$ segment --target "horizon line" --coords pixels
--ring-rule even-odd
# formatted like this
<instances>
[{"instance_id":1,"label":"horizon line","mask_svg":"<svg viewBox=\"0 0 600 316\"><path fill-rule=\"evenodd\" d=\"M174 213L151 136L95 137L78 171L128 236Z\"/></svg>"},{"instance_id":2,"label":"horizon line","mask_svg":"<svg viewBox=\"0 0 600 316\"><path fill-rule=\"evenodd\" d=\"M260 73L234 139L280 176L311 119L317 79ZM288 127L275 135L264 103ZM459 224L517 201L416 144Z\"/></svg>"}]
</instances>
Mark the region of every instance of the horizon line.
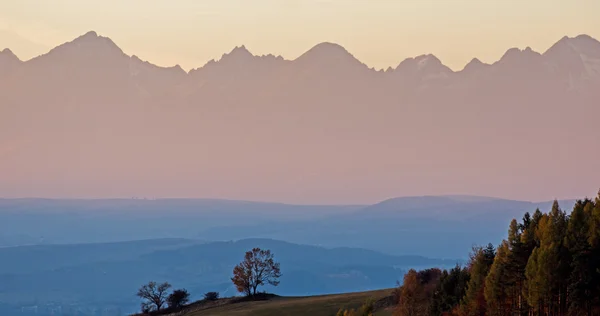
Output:
<instances>
[{"instance_id":1,"label":"horizon line","mask_svg":"<svg viewBox=\"0 0 600 316\"><path fill-rule=\"evenodd\" d=\"M296 203L280 201L256 200L228 198L192 197L140 197L136 196L128 197L30 197L0 197L0 201L5 200L39 200L62 201L124 201L122 200L153 201L182 200L210 201L233 202L252 203L275 204L293 206L372 206L387 201L397 199L422 198L433 198L437 197L458 198L462 197L471 198L480 198L494 200L499 200L530 203L532 204L541 203L546 203L556 201L561 201L582 200L582 198L557 198L541 200L537 201L533 200L525 200L482 195L456 194L425 194L423 195L401 195L382 199L375 202L365 203ZM593 199L595 197L585 197Z\"/></svg>"}]
</instances>

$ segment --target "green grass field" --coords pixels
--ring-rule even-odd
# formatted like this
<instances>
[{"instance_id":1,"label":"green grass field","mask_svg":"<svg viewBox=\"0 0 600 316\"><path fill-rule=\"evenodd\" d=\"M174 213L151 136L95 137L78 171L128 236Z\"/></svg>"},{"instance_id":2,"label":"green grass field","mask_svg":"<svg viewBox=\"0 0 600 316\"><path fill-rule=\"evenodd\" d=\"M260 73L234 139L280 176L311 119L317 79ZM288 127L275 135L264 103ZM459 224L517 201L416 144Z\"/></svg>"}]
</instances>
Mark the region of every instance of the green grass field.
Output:
<instances>
[{"instance_id":1,"label":"green grass field","mask_svg":"<svg viewBox=\"0 0 600 316\"><path fill-rule=\"evenodd\" d=\"M227 315L236 316L301 316L307 315L312 316L332 316L336 314L339 309L359 308L369 297L376 301L389 297L392 292L391 288L386 290L341 294L304 297L277 297L262 301L257 301L232 303L225 299L210 305L198 306L182 315L188 316L223 316ZM392 314L392 308L379 307L375 312L375 316L388 316Z\"/></svg>"}]
</instances>

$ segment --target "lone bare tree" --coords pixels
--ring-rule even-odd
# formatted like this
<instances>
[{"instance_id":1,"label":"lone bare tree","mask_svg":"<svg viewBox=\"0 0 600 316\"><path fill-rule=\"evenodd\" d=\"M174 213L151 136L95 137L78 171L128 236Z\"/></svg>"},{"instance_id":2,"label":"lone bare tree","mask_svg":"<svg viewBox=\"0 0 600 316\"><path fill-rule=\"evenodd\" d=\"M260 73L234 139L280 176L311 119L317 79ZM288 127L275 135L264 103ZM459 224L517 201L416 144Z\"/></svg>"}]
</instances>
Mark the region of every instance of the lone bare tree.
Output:
<instances>
[{"instance_id":1,"label":"lone bare tree","mask_svg":"<svg viewBox=\"0 0 600 316\"><path fill-rule=\"evenodd\" d=\"M262 250L259 248L255 248L246 253L243 261L234 268L233 273L232 281L240 293L244 293L248 296L252 296L256 295L257 288L262 285L269 284L275 286L279 284L279 278L281 277L280 264L274 261L274 256L270 250Z\"/></svg>"},{"instance_id":2,"label":"lone bare tree","mask_svg":"<svg viewBox=\"0 0 600 316\"><path fill-rule=\"evenodd\" d=\"M137 296L144 300L142 304L142 309L149 311L158 311L162 309L166 302L168 296L167 292L171 287L170 283L165 282L161 284L152 281L147 284L142 286L138 291Z\"/></svg>"}]
</instances>

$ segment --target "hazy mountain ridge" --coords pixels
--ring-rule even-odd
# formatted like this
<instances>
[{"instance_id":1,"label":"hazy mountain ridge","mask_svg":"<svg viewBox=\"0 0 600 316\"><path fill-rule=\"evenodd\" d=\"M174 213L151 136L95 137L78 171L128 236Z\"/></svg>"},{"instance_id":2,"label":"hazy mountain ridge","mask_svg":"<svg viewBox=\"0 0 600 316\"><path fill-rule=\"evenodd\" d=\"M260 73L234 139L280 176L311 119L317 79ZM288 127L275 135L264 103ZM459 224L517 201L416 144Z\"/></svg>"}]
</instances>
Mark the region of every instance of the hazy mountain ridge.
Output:
<instances>
[{"instance_id":1,"label":"hazy mountain ridge","mask_svg":"<svg viewBox=\"0 0 600 316\"><path fill-rule=\"evenodd\" d=\"M458 73L464 70L454 71L445 65L435 56L431 54L426 54L403 60L394 68L390 67L386 70L375 70L357 59L343 47L335 43L325 42L316 45L295 59L290 60L270 54L261 56L252 54L244 45L235 47L230 53L224 53L219 60L210 60L204 66L192 69L188 72L184 71L178 64L171 67L163 67L154 65L149 61L140 61L157 68L192 74L217 63L234 63L239 65L252 60L279 61L281 65L287 60L303 66L309 64L328 67L333 66L337 63L343 67L353 63L358 66L377 72L409 71L414 73L415 67L419 70L425 70L431 68L440 70L444 73ZM582 34L575 37L563 37L543 53L534 52L529 46L522 50L518 48L509 48L498 62L491 63L495 65L504 62L512 57L528 54L547 58L546 62L559 64L576 60L584 64L589 63L594 64L600 57L600 42L588 35ZM82 53L88 57L108 56L109 54L124 55L135 61L140 59L135 55L127 56L110 38L98 35L95 31L91 31L71 41L58 46L47 53L23 62L26 63L37 62L50 56L64 54L73 56L73 53ZM12 54L18 60L7 46L2 53ZM475 57L465 67L472 63L482 63ZM81 51L92 47L94 52L90 51Z\"/></svg>"},{"instance_id":2,"label":"hazy mountain ridge","mask_svg":"<svg viewBox=\"0 0 600 316\"><path fill-rule=\"evenodd\" d=\"M31 60L15 63L13 57L0 57L11 61L11 71L0 71L0 190L6 196L76 197L183 196L268 200L333 202L366 203L403 192L407 195L459 193L484 194L491 191L510 198L550 199L556 191L573 197L598 185L591 180L578 182L576 187L565 187L564 181L556 181L595 167L600 153L593 147L590 154L578 156L576 160L567 154L600 142L600 134L594 119L599 113L600 85L597 74L600 43L588 36L564 38L542 55L529 49L511 49L497 62L487 66L473 61L464 71L453 72L432 54L407 59L389 71L373 71L339 45L323 42L293 61L271 55L255 56L242 46L188 74L179 67L162 68L127 55L110 39L91 32ZM457 178L465 179L458 188L452 180ZM540 187L544 188L526 192L522 189Z\"/></svg>"},{"instance_id":3,"label":"hazy mountain ridge","mask_svg":"<svg viewBox=\"0 0 600 316\"><path fill-rule=\"evenodd\" d=\"M81 67L91 75L99 75L93 70L103 70L107 75L107 69L127 75L136 83L158 80L163 84L162 90L177 90L180 85L196 86L206 80L222 80L236 76L238 80L250 76L264 77L266 75L280 79L288 75L302 76L307 73L323 76L328 74L336 76L337 81L356 76L366 76L370 73L375 73L381 78L388 78L397 84L422 84L431 80L449 85L454 85L464 70L454 71L442 63L436 56L429 54L405 59L396 66L385 71L369 68L340 45L326 42L316 45L294 60L285 60L281 56L267 55L260 56L254 55L244 46L235 47L230 53L225 53L218 61L212 60L203 66L186 72L178 65L171 67L161 67L139 59L136 55L128 56L108 37L99 36L96 32L91 31L71 41L58 46L47 53L27 61L16 64L13 59L19 60L8 48L3 51L15 68L46 67L52 66L56 71L62 71L60 67L72 66ZM574 38L564 37L542 54L535 52L528 47L523 50L516 48L509 48L501 59L487 67L480 67L484 65L476 58L464 67L472 72L486 72L492 76L505 71L516 71L515 66L527 71L534 70L545 74L558 76L572 84L581 80L596 80L600 71L600 42L587 35L580 35ZM142 86L141 95L153 95L158 85ZM98 68L88 66L103 66Z\"/></svg>"},{"instance_id":4,"label":"hazy mountain ridge","mask_svg":"<svg viewBox=\"0 0 600 316\"><path fill-rule=\"evenodd\" d=\"M503 224L515 217L520 218L524 212L533 212L537 208L548 210L552 201L537 203L470 196L421 196L389 199L372 205L293 205L277 203L192 199L159 199L155 200L133 199L91 200L15 199L0 199L0 246L119 242L129 240L165 238L198 238L205 241L226 241L253 238L267 238L302 244L332 247L356 247L375 250L396 255L420 255L430 257L457 257L474 244L486 244L501 237L507 228ZM559 201L563 209L570 209L575 201ZM414 243L415 238L421 242Z\"/></svg>"},{"instance_id":5,"label":"hazy mountain ridge","mask_svg":"<svg viewBox=\"0 0 600 316\"><path fill-rule=\"evenodd\" d=\"M225 225L232 227L262 223L280 223L290 221L312 220L336 214L343 214L362 208L360 205L352 206L288 205L290 204L200 199L159 199L155 200L137 199L75 200L45 199L0 199L0 247L33 244L63 244L105 242L118 242L128 240L166 238L176 237L181 238L195 237L201 230L216 226Z\"/></svg>"},{"instance_id":6,"label":"hazy mountain ridge","mask_svg":"<svg viewBox=\"0 0 600 316\"><path fill-rule=\"evenodd\" d=\"M463 249L469 249L474 245L481 245L500 238L506 233L506 226L498 223L510 222L513 218L520 219L526 211L532 213L538 208L543 211L550 209L552 202L531 202L479 197L467 197L427 196L425 197L403 197L391 199L342 214L336 214L321 218L274 224L266 223L229 227L221 225L203 230L196 236L203 239L224 240L252 238L268 238L303 244L310 244L331 247L350 246L369 249L394 254L410 254L443 258L453 258ZM575 202L571 200L558 201L564 210L571 209Z\"/></svg>"}]
</instances>

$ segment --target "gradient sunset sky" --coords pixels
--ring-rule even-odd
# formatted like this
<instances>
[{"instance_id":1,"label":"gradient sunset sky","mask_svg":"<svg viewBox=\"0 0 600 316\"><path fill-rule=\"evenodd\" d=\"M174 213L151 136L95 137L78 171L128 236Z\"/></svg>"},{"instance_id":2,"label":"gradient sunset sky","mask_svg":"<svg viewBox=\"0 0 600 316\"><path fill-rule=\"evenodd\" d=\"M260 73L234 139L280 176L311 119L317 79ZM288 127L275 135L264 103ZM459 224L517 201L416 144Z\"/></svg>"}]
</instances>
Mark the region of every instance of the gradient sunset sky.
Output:
<instances>
[{"instance_id":1,"label":"gradient sunset sky","mask_svg":"<svg viewBox=\"0 0 600 316\"><path fill-rule=\"evenodd\" d=\"M600 39L600 1L596 0L386 0L191 0L165 1L139 0L52 0L1 0L0 5L0 49L9 48L24 61L39 55L60 44L92 30L111 38L128 54L134 54L145 60L164 66L179 64L185 69L196 68L242 44L255 54L276 54L292 60L320 42L328 41L340 44L370 67L381 68L394 67L405 58L432 52L454 70L460 69L475 56L485 62L495 62L510 47L524 48L529 46L538 51L543 51L564 36L574 36L584 33Z\"/></svg>"}]
</instances>

